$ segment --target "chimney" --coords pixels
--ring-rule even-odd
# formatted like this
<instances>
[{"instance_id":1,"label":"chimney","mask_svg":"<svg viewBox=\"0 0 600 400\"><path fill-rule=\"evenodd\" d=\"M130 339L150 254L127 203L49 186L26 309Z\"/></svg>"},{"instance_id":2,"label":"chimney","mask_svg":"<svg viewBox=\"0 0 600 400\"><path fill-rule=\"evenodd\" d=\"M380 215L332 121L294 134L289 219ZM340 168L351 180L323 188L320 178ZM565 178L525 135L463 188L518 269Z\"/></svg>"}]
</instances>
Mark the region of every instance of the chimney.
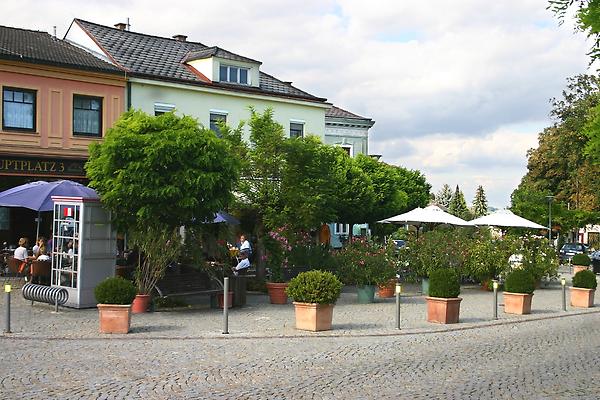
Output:
<instances>
[{"instance_id":1,"label":"chimney","mask_svg":"<svg viewBox=\"0 0 600 400\"><path fill-rule=\"evenodd\" d=\"M126 23L118 23L114 25L114 27L122 31L124 31L126 29L127 25Z\"/></svg>"},{"instance_id":2,"label":"chimney","mask_svg":"<svg viewBox=\"0 0 600 400\"><path fill-rule=\"evenodd\" d=\"M185 42L187 38L187 36L185 35L178 34L173 36L172 37L172 38L178 41Z\"/></svg>"}]
</instances>

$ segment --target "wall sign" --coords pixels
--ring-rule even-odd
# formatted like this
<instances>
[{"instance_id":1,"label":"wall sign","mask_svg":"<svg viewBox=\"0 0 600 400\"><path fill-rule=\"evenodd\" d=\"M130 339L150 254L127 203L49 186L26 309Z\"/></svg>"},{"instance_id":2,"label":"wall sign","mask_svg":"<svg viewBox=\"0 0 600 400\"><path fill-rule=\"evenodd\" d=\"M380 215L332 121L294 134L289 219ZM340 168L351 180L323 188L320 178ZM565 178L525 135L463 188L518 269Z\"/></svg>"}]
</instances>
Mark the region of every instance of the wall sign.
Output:
<instances>
[{"instance_id":1,"label":"wall sign","mask_svg":"<svg viewBox=\"0 0 600 400\"><path fill-rule=\"evenodd\" d=\"M59 158L52 159L24 157L0 156L0 175L22 175L45 176L58 176L81 177L85 177L84 163L88 160L58 159Z\"/></svg>"}]
</instances>

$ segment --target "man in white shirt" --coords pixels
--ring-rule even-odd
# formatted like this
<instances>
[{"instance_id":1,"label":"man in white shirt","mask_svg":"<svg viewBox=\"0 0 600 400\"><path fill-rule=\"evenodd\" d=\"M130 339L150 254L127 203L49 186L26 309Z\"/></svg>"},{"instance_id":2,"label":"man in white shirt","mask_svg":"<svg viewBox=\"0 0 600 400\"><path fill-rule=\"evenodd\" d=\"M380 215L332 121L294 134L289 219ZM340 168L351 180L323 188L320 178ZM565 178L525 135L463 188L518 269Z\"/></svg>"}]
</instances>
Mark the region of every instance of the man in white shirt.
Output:
<instances>
[{"instance_id":1,"label":"man in white shirt","mask_svg":"<svg viewBox=\"0 0 600 400\"><path fill-rule=\"evenodd\" d=\"M22 261L26 261L29 259L28 252L26 248L28 242L27 238L20 238L19 241L19 246L14 252L14 258Z\"/></svg>"},{"instance_id":2,"label":"man in white shirt","mask_svg":"<svg viewBox=\"0 0 600 400\"><path fill-rule=\"evenodd\" d=\"M240 238L240 253L246 253L249 257L252 253L252 249L251 246L249 242L246 238L245 235L241 235Z\"/></svg>"},{"instance_id":3,"label":"man in white shirt","mask_svg":"<svg viewBox=\"0 0 600 400\"><path fill-rule=\"evenodd\" d=\"M247 271L250 266L250 262L248 258L248 254L246 252L242 252L240 253L241 259L237 265L237 266L233 268L233 271L235 275L243 274Z\"/></svg>"}]
</instances>

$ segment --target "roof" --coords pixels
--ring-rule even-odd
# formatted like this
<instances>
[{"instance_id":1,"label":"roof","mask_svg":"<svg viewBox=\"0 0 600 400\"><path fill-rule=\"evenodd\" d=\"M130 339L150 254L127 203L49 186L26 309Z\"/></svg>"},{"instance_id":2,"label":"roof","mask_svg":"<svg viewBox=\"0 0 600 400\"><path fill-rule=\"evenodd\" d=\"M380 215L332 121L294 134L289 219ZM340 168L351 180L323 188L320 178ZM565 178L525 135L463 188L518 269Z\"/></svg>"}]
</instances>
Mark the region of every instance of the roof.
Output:
<instances>
[{"instance_id":1,"label":"roof","mask_svg":"<svg viewBox=\"0 0 600 400\"><path fill-rule=\"evenodd\" d=\"M261 64L261 62L236 54L220 48L216 46L211 46L213 47L208 47L202 50L198 50L190 52L184 60L185 62L195 60L208 58L215 57L248 63Z\"/></svg>"},{"instance_id":2,"label":"roof","mask_svg":"<svg viewBox=\"0 0 600 400\"><path fill-rule=\"evenodd\" d=\"M361 126L365 125L371 127L375 122L371 118L363 117L340 108L332 105L333 106L326 111L326 124L328 119L329 119L331 123L336 124L340 123L345 124L350 124L354 125L357 124ZM336 119L333 121L330 119Z\"/></svg>"},{"instance_id":3,"label":"roof","mask_svg":"<svg viewBox=\"0 0 600 400\"><path fill-rule=\"evenodd\" d=\"M2 26L0 26L0 59L12 60L71 68L92 71L122 74L122 71L114 66L65 41L52 36L46 32L38 31Z\"/></svg>"},{"instance_id":4,"label":"roof","mask_svg":"<svg viewBox=\"0 0 600 400\"><path fill-rule=\"evenodd\" d=\"M316 97L270 75L260 72L259 87L243 86L225 83L207 81L186 66L185 61L195 54L197 60L199 55L206 57L213 52L230 58L235 57L256 63L257 61L249 59L216 47L209 47L199 42L183 41L133 32L105 26L75 18L74 22L90 35L95 42L99 45L116 64L125 69L133 76L170 81L177 81L220 88L227 90L238 91L303 99L318 102L326 102L324 98Z\"/></svg>"}]
</instances>

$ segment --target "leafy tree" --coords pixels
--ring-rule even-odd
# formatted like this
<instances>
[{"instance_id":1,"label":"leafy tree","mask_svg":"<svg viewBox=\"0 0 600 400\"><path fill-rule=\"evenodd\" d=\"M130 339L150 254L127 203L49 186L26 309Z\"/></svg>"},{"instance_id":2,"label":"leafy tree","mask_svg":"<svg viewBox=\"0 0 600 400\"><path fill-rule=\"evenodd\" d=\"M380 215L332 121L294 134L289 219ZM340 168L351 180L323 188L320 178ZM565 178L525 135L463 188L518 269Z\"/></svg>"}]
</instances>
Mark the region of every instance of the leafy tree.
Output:
<instances>
[{"instance_id":1,"label":"leafy tree","mask_svg":"<svg viewBox=\"0 0 600 400\"><path fill-rule=\"evenodd\" d=\"M480 184L476 191L475 197L473 201L473 213L475 218L480 217L486 215L488 211L488 205L486 196L483 188Z\"/></svg>"},{"instance_id":2,"label":"leafy tree","mask_svg":"<svg viewBox=\"0 0 600 400\"><path fill-rule=\"evenodd\" d=\"M466 204L464 196L458 185L457 185L449 205L448 210L449 213L463 219L468 220L471 216Z\"/></svg>"},{"instance_id":3,"label":"leafy tree","mask_svg":"<svg viewBox=\"0 0 600 400\"><path fill-rule=\"evenodd\" d=\"M592 46L588 54L591 59L591 63L600 58L600 0L549 0L549 4L548 8L556 14L561 24L564 22L564 18L571 7L576 7L577 11L575 17L578 29L586 34L593 42Z\"/></svg>"},{"instance_id":4,"label":"leafy tree","mask_svg":"<svg viewBox=\"0 0 600 400\"><path fill-rule=\"evenodd\" d=\"M97 190L105 207L111 211L113 224L120 229L129 233L134 241L144 253L144 261L138 268L136 279L139 293L149 293L158 279L163 276L168 262L179 253L179 247L173 243L179 240L177 228L182 225L201 222L213 218L215 212L226 207L232 199L231 192L239 174L239 163L232 153L230 143L218 138L210 130L199 128L197 121L189 117L177 117L172 112L154 118L140 111L131 110L121 116L113 128L109 129L104 142L90 145L90 157L85 168L91 185Z\"/></svg>"},{"instance_id":5,"label":"leafy tree","mask_svg":"<svg viewBox=\"0 0 600 400\"><path fill-rule=\"evenodd\" d=\"M426 180L425 176L419 170L410 170L399 166L395 166L399 176L398 181L399 187L409 196L405 210L401 210L400 212L411 210L417 207L425 207L429 203L431 186Z\"/></svg>"},{"instance_id":6,"label":"leafy tree","mask_svg":"<svg viewBox=\"0 0 600 400\"><path fill-rule=\"evenodd\" d=\"M436 202L437 205L447 210L449 208L453 193L449 185L448 184L444 184L442 188L437 194L435 198Z\"/></svg>"}]
</instances>

